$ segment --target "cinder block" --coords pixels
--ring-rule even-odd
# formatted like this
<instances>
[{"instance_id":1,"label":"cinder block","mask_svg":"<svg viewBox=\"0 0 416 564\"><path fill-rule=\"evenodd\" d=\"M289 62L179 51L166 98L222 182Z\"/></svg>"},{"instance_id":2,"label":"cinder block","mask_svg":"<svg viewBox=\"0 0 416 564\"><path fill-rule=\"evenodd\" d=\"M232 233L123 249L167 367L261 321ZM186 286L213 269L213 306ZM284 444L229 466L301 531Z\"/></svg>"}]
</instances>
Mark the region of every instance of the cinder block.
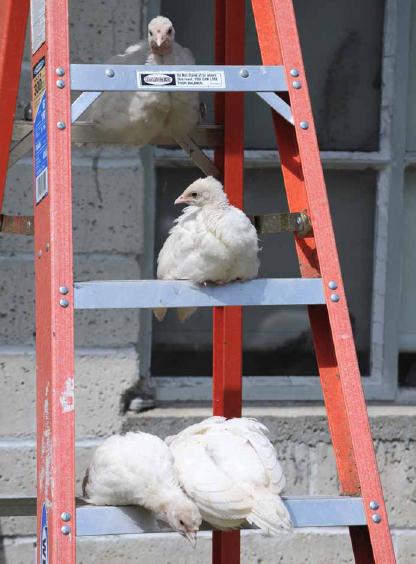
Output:
<instances>
[{"instance_id":1,"label":"cinder block","mask_svg":"<svg viewBox=\"0 0 416 564\"><path fill-rule=\"evenodd\" d=\"M29 539L4 539L2 544L0 539L0 564L36 564L36 543L35 539L31 538Z\"/></svg>"},{"instance_id":2,"label":"cinder block","mask_svg":"<svg viewBox=\"0 0 416 564\"><path fill-rule=\"evenodd\" d=\"M399 528L414 527L415 523L416 507L416 452L413 441L407 444L395 440L390 442L379 441L376 446L376 451L382 485L388 513L390 525Z\"/></svg>"},{"instance_id":3,"label":"cinder block","mask_svg":"<svg viewBox=\"0 0 416 564\"><path fill-rule=\"evenodd\" d=\"M16 262L11 259L7 263L7 268L0 269L0 317L2 321L0 329L0 343L7 345L20 345L35 344L34 287L33 263L25 260ZM103 346L122 347L137 343L139 327L139 310L109 310L76 310L75 315L75 343L79 346ZM74 276L77 281L112 279L140 279L140 272L138 264L134 259L113 260L105 262L101 259L96 261L92 258L75 257Z\"/></svg>"},{"instance_id":4,"label":"cinder block","mask_svg":"<svg viewBox=\"0 0 416 564\"><path fill-rule=\"evenodd\" d=\"M106 436L119 431L122 425L121 410L121 399L123 392L138 380L138 361L136 353L132 350L131 352L107 353L99 356L89 355L76 356L75 361L76 438ZM35 355L6 355L0 358L0 434L5 437L23 437L34 436L36 431ZM13 417L11 417L10 409L13 405Z\"/></svg>"},{"instance_id":5,"label":"cinder block","mask_svg":"<svg viewBox=\"0 0 416 564\"><path fill-rule=\"evenodd\" d=\"M314 449L311 449L310 491L310 495L340 495L340 490L335 461L334 452L332 444L322 443L318 443Z\"/></svg>"},{"instance_id":6,"label":"cinder block","mask_svg":"<svg viewBox=\"0 0 416 564\"><path fill-rule=\"evenodd\" d=\"M400 534L396 535L397 555L397 560L398 564L408 564L416 562L416 530L410 531L401 531Z\"/></svg>"},{"instance_id":7,"label":"cinder block","mask_svg":"<svg viewBox=\"0 0 416 564\"><path fill-rule=\"evenodd\" d=\"M140 157L140 149L132 147L107 147L85 148L73 150L72 184L73 188L73 235L74 253L121 253L136 256L141 254L143 249L143 213L144 171ZM11 215L33 215L33 187L31 159L26 159L13 167L8 174L5 192L3 213ZM2 234L0 238L0 252L33 252L33 237Z\"/></svg>"}]
</instances>

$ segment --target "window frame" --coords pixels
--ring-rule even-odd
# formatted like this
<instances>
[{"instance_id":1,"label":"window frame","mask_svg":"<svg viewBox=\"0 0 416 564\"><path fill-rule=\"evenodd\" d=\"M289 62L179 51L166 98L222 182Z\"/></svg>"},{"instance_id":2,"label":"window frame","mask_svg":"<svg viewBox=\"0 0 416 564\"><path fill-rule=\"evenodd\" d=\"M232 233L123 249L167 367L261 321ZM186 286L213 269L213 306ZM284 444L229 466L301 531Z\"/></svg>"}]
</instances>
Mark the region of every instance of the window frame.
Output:
<instances>
[{"instance_id":1,"label":"window frame","mask_svg":"<svg viewBox=\"0 0 416 564\"><path fill-rule=\"evenodd\" d=\"M396 400L416 402L416 390L398 391L398 376L399 335L402 264L402 229L404 181L405 167L416 165L416 152L406 152L406 126L412 0L385 0L382 61L382 78L379 143L379 150L370 152L326 151L320 153L324 169L347 170L373 169L377 172L375 219L373 286L371 313L370 372L363 380L366 400ZM178 401L208 402L212 396L212 379L200 377L152 377L150 371L152 335L152 322L150 312L143 312L141 318L140 341L140 372L144 388L153 392L156 400L167 402ZM317 401L323 398L319 376L275 376L243 376L243 400L248 401ZM145 202L146 232L147 242L143 259L143 273L152 277L154 247L153 243L155 207L155 167L172 168L195 166L181 150L155 148L148 151L145 161L151 169ZM245 168L276 168L280 166L277 150L247 150L245 154ZM149 19L160 10L160 0L151 0L148 7Z\"/></svg>"}]
</instances>

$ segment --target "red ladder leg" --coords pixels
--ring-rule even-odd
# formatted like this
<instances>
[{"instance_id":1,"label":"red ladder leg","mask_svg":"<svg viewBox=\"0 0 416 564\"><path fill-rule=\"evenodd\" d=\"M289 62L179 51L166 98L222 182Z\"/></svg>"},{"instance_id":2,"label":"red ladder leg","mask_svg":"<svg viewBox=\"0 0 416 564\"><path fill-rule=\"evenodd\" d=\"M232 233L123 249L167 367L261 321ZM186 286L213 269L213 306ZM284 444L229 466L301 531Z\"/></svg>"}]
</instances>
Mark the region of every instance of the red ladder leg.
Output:
<instances>
[{"instance_id":1,"label":"red ladder leg","mask_svg":"<svg viewBox=\"0 0 416 564\"><path fill-rule=\"evenodd\" d=\"M30 0L1 0L0 5L0 98L2 105L2 122L0 130L0 212L1 212L8 165L10 144L12 136L22 60Z\"/></svg>"},{"instance_id":2,"label":"red ladder leg","mask_svg":"<svg viewBox=\"0 0 416 564\"><path fill-rule=\"evenodd\" d=\"M213 313L213 415L223 415L227 417L240 417L242 406L242 307L217 307ZM225 129L224 150L218 147L215 152L215 160L218 167L224 171L224 186L231 203L239 208L243 208L244 120L244 93L229 93L215 95L215 123L224 123ZM244 60L244 0L216 0L215 29L215 63L232 65L242 64ZM240 535L239 531L213 533L213 564L238 564L240 560Z\"/></svg>"},{"instance_id":3,"label":"red ladder leg","mask_svg":"<svg viewBox=\"0 0 416 564\"><path fill-rule=\"evenodd\" d=\"M42 527L42 509L46 509L49 564L75 564L75 457L74 434L74 353L73 330L73 271L72 236L70 83L69 68L68 13L67 0L46 0L46 41L31 58L34 77L32 90L33 114L35 137L39 129L38 120L45 119L44 87L46 83L47 159L48 194L39 202L35 196L36 351L37 377L38 527L38 563L44 562L42 555L46 548L45 531ZM34 161L39 162L45 154L42 147L36 153ZM38 180L39 187L44 187L44 183ZM43 59L46 66L40 71ZM70 516L67 521L64 512ZM63 69L63 74L57 68Z\"/></svg>"},{"instance_id":4,"label":"red ladder leg","mask_svg":"<svg viewBox=\"0 0 416 564\"><path fill-rule=\"evenodd\" d=\"M280 64L284 61L296 128L292 127L278 116L274 115L275 126L290 211L305 211L311 215L315 235L304 239L295 237L302 276L311 277L322 275L328 306L310 306L309 312L331 434L342 491L346 495L362 495L370 531L371 541L366 527L351 527L350 532L356 561L362 564L374 562L381 563L395 562L390 533L372 441L347 307L344 292L318 149L294 14L291 0L252 0L264 64ZM369 507L370 500L377 500L380 506L377 512L382 516L381 524L372 522L373 511ZM290 69L298 69L302 87L299 91L290 87L294 79L290 73ZM331 291L328 285L330 281L336 281L340 302L332 302L330 298ZM303 130L298 126L301 121L307 121L310 128Z\"/></svg>"}]
</instances>

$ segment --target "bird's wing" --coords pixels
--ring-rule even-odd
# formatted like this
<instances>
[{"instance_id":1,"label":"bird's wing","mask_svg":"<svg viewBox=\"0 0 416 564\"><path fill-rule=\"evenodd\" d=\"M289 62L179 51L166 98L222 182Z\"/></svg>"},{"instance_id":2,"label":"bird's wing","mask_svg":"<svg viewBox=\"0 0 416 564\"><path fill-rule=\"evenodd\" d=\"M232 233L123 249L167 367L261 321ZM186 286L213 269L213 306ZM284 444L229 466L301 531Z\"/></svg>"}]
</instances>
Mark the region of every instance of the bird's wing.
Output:
<instances>
[{"instance_id":1,"label":"bird's wing","mask_svg":"<svg viewBox=\"0 0 416 564\"><path fill-rule=\"evenodd\" d=\"M199 423L189 426L176 435L174 436L170 436L165 439L165 442L169 445L176 439L180 437L195 435L204 434L215 426L227 420L225 417L218 416L214 416L206 419Z\"/></svg>"},{"instance_id":2,"label":"bird's wing","mask_svg":"<svg viewBox=\"0 0 416 564\"><path fill-rule=\"evenodd\" d=\"M116 55L109 59L108 63L115 64L130 64L143 65L145 64L150 52L150 49L147 40L143 40L136 44L128 47L124 53Z\"/></svg>"},{"instance_id":3,"label":"bird's wing","mask_svg":"<svg viewBox=\"0 0 416 564\"><path fill-rule=\"evenodd\" d=\"M180 482L187 495L196 503L204 519L208 520L213 519L242 520L250 513L252 506L252 500L246 493L244 489L239 486L223 472L211 455L209 450L204 443L205 436L186 436L180 437L173 441L170 448L173 454Z\"/></svg>"},{"instance_id":4,"label":"bird's wing","mask_svg":"<svg viewBox=\"0 0 416 564\"><path fill-rule=\"evenodd\" d=\"M195 65L195 58L189 48L183 47L179 44L175 42L173 49L173 56L175 60L175 64Z\"/></svg>"},{"instance_id":5,"label":"bird's wing","mask_svg":"<svg viewBox=\"0 0 416 564\"><path fill-rule=\"evenodd\" d=\"M286 481L282 468L278 460L277 453L273 445L265 434L268 433L267 427L256 420L252 418L235 418L224 422L218 430L225 429L234 434L248 441L256 453L267 474L270 481L268 489L277 495L284 489Z\"/></svg>"}]
</instances>

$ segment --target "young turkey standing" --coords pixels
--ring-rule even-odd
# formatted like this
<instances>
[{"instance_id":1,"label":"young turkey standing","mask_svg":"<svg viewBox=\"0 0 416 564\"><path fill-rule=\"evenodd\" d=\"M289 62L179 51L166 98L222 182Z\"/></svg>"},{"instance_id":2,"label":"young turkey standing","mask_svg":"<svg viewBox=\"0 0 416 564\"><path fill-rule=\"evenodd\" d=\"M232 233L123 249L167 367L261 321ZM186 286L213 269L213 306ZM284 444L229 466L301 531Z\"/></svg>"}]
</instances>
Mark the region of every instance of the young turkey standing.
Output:
<instances>
[{"instance_id":1,"label":"young turkey standing","mask_svg":"<svg viewBox=\"0 0 416 564\"><path fill-rule=\"evenodd\" d=\"M96 505L140 505L153 512L158 520L166 522L176 531L187 538L195 549L197 532L201 523L201 518L198 508L186 495L179 486L177 474L173 464L173 457L167 445L159 438L150 434L130 432L123 436L114 435L107 439L95 451L83 482L83 495L87 502Z\"/></svg>"},{"instance_id":2,"label":"young turkey standing","mask_svg":"<svg viewBox=\"0 0 416 564\"><path fill-rule=\"evenodd\" d=\"M285 486L285 478L274 447L266 436L267 428L254 419L238 418L227 420L223 417L212 417L197 424L189 427L177 435L165 439L173 454L181 486L198 507L203 519L219 529L226 530L237 528L245 522L256 525L270 534L275 535L291 530L292 526L290 516L279 495Z\"/></svg>"},{"instance_id":3,"label":"young turkey standing","mask_svg":"<svg viewBox=\"0 0 416 564\"><path fill-rule=\"evenodd\" d=\"M177 220L161 250L158 259L157 279L166 280L189 280L195 283L210 283L223 284L235 281L246 281L254 278L258 275L259 263L258 254L259 250L256 230L244 212L230 204L221 183L212 177L208 177L194 181L175 202L175 204L189 204ZM179 321L185 321L197 308L178 308ZM156 308L154 312L158 320L162 322L167 308Z\"/></svg>"},{"instance_id":4,"label":"young turkey standing","mask_svg":"<svg viewBox=\"0 0 416 564\"><path fill-rule=\"evenodd\" d=\"M98 128L105 132L111 130L118 136L119 141L143 145L148 143L156 136L160 134L171 137L187 135L194 129L199 119L199 94L195 92L153 92L140 90L133 92L104 92L82 116L83 120L95 122ZM113 65L195 65L195 60L190 50L179 45L175 40L175 31L169 18L158 16L148 24L148 38L126 49L124 54L113 57L109 62Z\"/></svg>"}]
</instances>

